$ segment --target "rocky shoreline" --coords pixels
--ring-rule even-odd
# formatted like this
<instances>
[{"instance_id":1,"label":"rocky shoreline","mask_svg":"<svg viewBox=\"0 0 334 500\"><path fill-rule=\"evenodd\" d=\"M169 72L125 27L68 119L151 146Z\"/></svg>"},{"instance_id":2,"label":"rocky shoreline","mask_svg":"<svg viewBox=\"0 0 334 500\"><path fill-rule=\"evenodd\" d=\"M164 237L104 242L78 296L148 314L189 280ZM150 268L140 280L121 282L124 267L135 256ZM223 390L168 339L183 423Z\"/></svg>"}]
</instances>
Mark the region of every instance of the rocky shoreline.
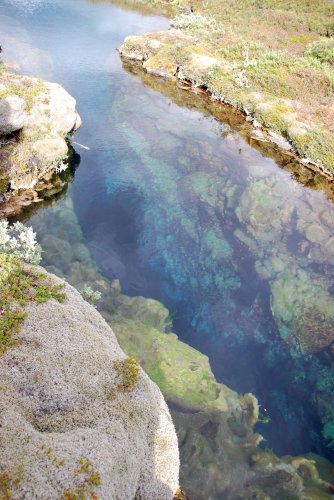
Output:
<instances>
[{"instance_id":1,"label":"rocky shoreline","mask_svg":"<svg viewBox=\"0 0 334 500\"><path fill-rule=\"evenodd\" d=\"M18 211L20 207L39 200L39 192L44 191L48 188L54 190L55 184L53 176L60 173L68 168L68 160L73 154L68 141L68 136L76 131L81 124L81 120L76 110L76 102L59 84L47 82L34 78L15 74L2 70L0 74L0 137L1 141L0 160L0 214L13 215Z\"/></svg>"},{"instance_id":2,"label":"rocky shoreline","mask_svg":"<svg viewBox=\"0 0 334 500\"><path fill-rule=\"evenodd\" d=\"M237 109L253 127L251 137L258 141L269 142L275 145L283 152L287 152L300 161L302 165L314 172L320 173L330 180L334 180L334 141L331 133L323 133L321 125L313 123L305 117L305 106L297 100L277 97L258 91L248 91L249 85L241 71L238 78L224 58L211 54L203 39L209 36L211 31L217 29L214 19L188 12L171 21L171 30L139 36L127 36L118 50L122 58L139 63L148 74L160 77L179 81L182 89L187 90L201 89L209 95L212 100L226 104ZM319 149L307 146L318 142Z\"/></svg>"}]
</instances>

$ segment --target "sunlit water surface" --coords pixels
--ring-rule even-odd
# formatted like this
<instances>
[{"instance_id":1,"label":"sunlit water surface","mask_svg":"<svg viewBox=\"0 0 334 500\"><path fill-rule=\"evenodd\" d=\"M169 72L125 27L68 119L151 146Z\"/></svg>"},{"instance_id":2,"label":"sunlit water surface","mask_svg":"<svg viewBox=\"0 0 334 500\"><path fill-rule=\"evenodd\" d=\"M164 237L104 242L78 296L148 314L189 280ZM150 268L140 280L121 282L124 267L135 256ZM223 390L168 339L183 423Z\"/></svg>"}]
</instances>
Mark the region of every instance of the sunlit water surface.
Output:
<instances>
[{"instance_id":1,"label":"sunlit water surface","mask_svg":"<svg viewBox=\"0 0 334 500\"><path fill-rule=\"evenodd\" d=\"M177 105L169 98L144 85L141 80L123 69L116 48L128 34L138 34L167 28L168 22L160 17L147 16L106 3L71 0L34 1L4 0L0 12L1 41L6 62L19 62L21 72L59 82L75 97L83 123L74 140L90 147L90 152L80 148L81 163L67 196L72 198L86 244L99 267L107 277L120 279L125 294L156 298L169 308L179 337L208 355L216 377L239 392L252 391L272 418L270 423L258 427L278 454L315 451L331 458L331 451L322 435L321 414L316 401L333 402L334 387L330 345L334 338L334 230L333 207L322 192L312 191L295 182L288 173L250 147L237 131L202 112ZM47 226L50 235L55 228L45 222L53 211L51 207L40 211L30 219L47 251L48 239L40 228ZM72 241L64 226L63 239Z\"/></svg>"}]
</instances>

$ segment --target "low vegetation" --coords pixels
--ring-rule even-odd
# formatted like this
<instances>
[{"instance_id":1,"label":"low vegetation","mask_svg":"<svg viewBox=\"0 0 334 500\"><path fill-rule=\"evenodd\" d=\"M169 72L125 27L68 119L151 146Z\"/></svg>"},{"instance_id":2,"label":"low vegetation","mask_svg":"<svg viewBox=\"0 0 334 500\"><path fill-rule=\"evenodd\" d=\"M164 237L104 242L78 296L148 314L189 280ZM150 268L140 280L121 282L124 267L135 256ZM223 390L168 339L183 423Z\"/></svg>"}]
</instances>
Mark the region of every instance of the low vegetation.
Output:
<instances>
[{"instance_id":1,"label":"low vegetation","mask_svg":"<svg viewBox=\"0 0 334 500\"><path fill-rule=\"evenodd\" d=\"M85 284L81 290L80 291L82 297L94 307L96 308L97 302L100 300L101 296L101 292L92 289L89 285Z\"/></svg>"},{"instance_id":2,"label":"low vegetation","mask_svg":"<svg viewBox=\"0 0 334 500\"><path fill-rule=\"evenodd\" d=\"M0 221L0 253L6 254L16 259L21 259L28 263L36 264L40 263L42 250L36 239L36 235L31 227L25 227L23 223L17 222L11 226L9 225L8 221Z\"/></svg>"},{"instance_id":3,"label":"low vegetation","mask_svg":"<svg viewBox=\"0 0 334 500\"><path fill-rule=\"evenodd\" d=\"M17 343L16 335L20 330L22 324L27 315L25 308L29 303L41 304L53 298L60 302L65 301L65 295L62 290L64 285L59 285L53 286L48 283L45 275L25 267L20 261L9 255L1 253L0 259L0 356L6 352L9 348L14 347Z\"/></svg>"},{"instance_id":4,"label":"low vegetation","mask_svg":"<svg viewBox=\"0 0 334 500\"><path fill-rule=\"evenodd\" d=\"M101 476L99 472L94 467L90 461L80 458L76 469L74 468L72 476L72 488L64 491L62 497L61 495L62 500L80 500L89 499L96 500L99 498L94 490L102 485ZM60 473L63 467L73 469L73 464L67 464L64 458L58 458L54 453L51 447L47 447L45 443L43 443L41 449L45 454L47 459L55 469L56 473Z\"/></svg>"},{"instance_id":5,"label":"low vegetation","mask_svg":"<svg viewBox=\"0 0 334 500\"><path fill-rule=\"evenodd\" d=\"M129 392L133 390L137 385L140 366L137 360L133 357L129 357L124 360L118 360L114 361L114 366L119 377L119 383L117 387L118 391L125 392Z\"/></svg>"},{"instance_id":6,"label":"low vegetation","mask_svg":"<svg viewBox=\"0 0 334 500\"><path fill-rule=\"evenodd\" d=\"M26 307L29 303L41 304L52 298L62 303L65 299L62 285L53 285L48 282L45 274L36 272L25 263L38 263L41 255L41 249L35 239L35 233L21 223L17 223L10 227L7 222L0 222L0 346L0 356L19 342L16 337L24 320L27 316Z\"/></svg>"},{"instance_id":7,"label":"low vegetation","mask_svg":"<svg viewBox=\"0 0 334 500\"><path fill-rule=\"evenodd\" d=\"M17 485L20 481L20 479L15 476L7 471L5 471L0 473L0 496L1 500L10 500L12 497L11 491L13 487L17 486Z\"/></svg>"},{"instance_id":8,"label":"low vegetation","mask_svg":"<svg viewBox=\"0 0 334 500\"><path fill-rule=\"evenodd\" d=\"M45 103L47 104L49 100L47 87L42 80L20 77L20 80L13 74L8 73L1 70L3 67L3 63L0 63L0 85L3 87L0 91L0 100L13 95L23 99L25 102L25 111L29 113L33 105L35 98L44 93L45 95Z\"/></svg>"},{"instance_id":9,"label":"low vegetation","mask_svg":"<svg viewBox=\"0 0 334 500\"><path fill-rule=\"evenodd\" d=\"M79 468L75 470L75 474L80 480L80 485L76 487L74 491L65 491L63 495L63 500L80 500L84 499L89 498L93 500L98 500L98 496L94 490L102 485L101 477L98 471L96 471L90 461L81 458L79 462Z\"/></svg>"}]
</instances>

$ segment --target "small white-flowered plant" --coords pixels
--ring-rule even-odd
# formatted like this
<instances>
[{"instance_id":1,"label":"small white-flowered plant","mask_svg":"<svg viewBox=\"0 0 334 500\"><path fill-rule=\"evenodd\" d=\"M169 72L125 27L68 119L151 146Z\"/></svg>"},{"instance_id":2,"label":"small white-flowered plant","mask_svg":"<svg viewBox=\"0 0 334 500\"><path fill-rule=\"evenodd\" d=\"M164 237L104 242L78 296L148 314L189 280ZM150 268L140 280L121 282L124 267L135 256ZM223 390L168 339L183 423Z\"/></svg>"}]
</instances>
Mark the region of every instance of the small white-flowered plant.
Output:
<instances>
[{"instance_id":1,"label":"small white-flowered plant","mask_svg":"<svg viewBox=\"0 0 334 500\"><path fill-rule=\"evenodd\" d=\"M58 174L66 170L68 166L66 163L62 162L60 162L55 168L55 172Z\"/></svg>"},{"instance_id":2,"label":"small white-flowered plant","mask_svg":"<svg viewBox=\"0 0 334 500\"><path fill-rule=\"evenodd\" d=\"M192 14L181 14L172 21L172 25L176 28L187 30L200 29L205 28L209 28L213 31L217 29L217 25L215 20L211 17L207 17L200 14L190 13Z\"/></svg>"},{"instance_id":3,"label":"small white-flowered plant","mask_svg":"<svg viewBox=\"0 0 334 500\"><path fill-rule=\"evenodd\" d=\"M249 80L248 79L244 71L243 70L239 70L239 71L232 73L232 77L235 83L240 87L249 88L250 86Z\"/></svg>"},{"instance_id":4,"label":"small white-flowered plant","mask_svg":"<svg viewBox=\"0 0 334 500\"><path fill-rule=\"evenodd\" d=\"M0 253L5 253L13 256L14 258L21 259L33 264L39 264L41 259L41 254L42 250L40 245L36 242L36 234L31 227L26 227L23 223L17 222L10 226L7 221L0 221Z\"/></svg>"}]
</instances>

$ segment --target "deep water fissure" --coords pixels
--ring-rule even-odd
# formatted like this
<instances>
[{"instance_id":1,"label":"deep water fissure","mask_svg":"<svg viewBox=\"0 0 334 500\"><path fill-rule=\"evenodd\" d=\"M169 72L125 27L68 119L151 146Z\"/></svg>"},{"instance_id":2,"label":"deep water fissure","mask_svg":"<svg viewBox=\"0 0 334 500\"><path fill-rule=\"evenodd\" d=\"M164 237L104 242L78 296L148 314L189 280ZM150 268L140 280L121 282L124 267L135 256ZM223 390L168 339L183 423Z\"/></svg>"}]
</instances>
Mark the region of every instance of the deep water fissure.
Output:
<instances>
[{"instance_id":1,"label":"deep water fissure","mask_svg":"<svg viewBox=\"0 0 334 500\"><path fill-rule=\"evenodd\" d=\"M297 185L287 172L280 171L274 162L249 147L243 137L226 123L220 124L197 109L181 106L173 97L161 95L124 70L114 49L127 34L140 33L166 27L166 20L141 16L109 5L57 1L37 4L35 10L22 10L19 2L5 2L6 16L0 23L18 34L16 44L8 42L9 57L19 60L23 71L60 82L76 97L84 125L77 135L78 142L89 145L92 151L81 153L81 164L74 183L69 190L86 244L99 267L111 279L120 279L124 292L130 295L142 295L160 300L170 309L176 333L185 341L208 355L217 378L239 392L253 391L273 420L268 424L260 424L269 446L279 453L298 453L316 451L333 459L333 452L325 445L311 392L319 382L315 375L318 362L327 369L330 365L320 357L299 357L282 338L279 331L287 327L284 317L278 327L272 312L271 291L273 283L283 296L286 279L283 272L295 276L302 292L315 273L323 288L333 295L333 260L326 259L327 240L318 245L311 241L319 237L306 219L314 220L307 210L313 209L325 230L320 216L333 209L325 196ZM22 52L22 44L25 51L36 55L26 62ZM66 241L71 240L65 229L62 238ZM288 316L288 307L284 302L282 311ZM73 28L72 18L78 19ZM26 221L35 223L33 216Z\"/></svg>"}]
</instances>

